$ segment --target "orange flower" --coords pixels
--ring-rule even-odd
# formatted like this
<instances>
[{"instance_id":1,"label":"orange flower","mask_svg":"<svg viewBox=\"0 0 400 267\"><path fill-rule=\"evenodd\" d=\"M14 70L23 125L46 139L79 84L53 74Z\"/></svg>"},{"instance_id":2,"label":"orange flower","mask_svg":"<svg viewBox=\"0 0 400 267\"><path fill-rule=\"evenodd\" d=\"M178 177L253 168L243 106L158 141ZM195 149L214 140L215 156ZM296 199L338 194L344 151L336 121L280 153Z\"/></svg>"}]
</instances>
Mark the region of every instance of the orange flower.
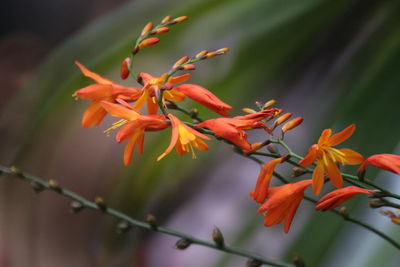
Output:
<instances>
[{"instance_id":1,"label":"orange flower","mask_svg":"<svg viewBox=\"0 0 400 267\"><path fill-rule=\"evenodd\" d=\"M365 173L365 169L367 165L372 165L377 167L400 175L400 157L399 155L389 154L377 154L367 158L362 164L358 172L363 175Z\"/></svg>"},{"instance_id":2,"label":"orange flower","mask_svg":"<svg viewBox=\"0 0 400 267\"><path fill-rule=\"evenodd\" d=\"M147 110L149 114L156 114L158 109L157 97L159 96L159 92L165 81L167 74L163 74L162 76L158 78L146 73L140 73L139 75L140 79L144 82L144 86L141 91L140 96L137 100L133 107L138 110L142 108L146 101L147 103ZM163 101L166 100L177 102L181 101L185 98L184 94L172 88L175 84L183 82L190 78L190 74L185 74L183 75L169 78L167 83L165 83L164 88L166 88L163 94Z\"/></svg>"},{"instance_id":3,"label":"orange flower","mask_svg":"<svg viewBox=\"0 0 400 267\"><path fill-rule=\"evenodd\" d=\"M288 234L291 224L291 223L299 205L304 197L304 192L306 188L312 184L312 180L304 180L299 182L287 184L281 186L270 188L267 195L268 201L266 202L259 208L258 213L264 213L264 225L267 227L274 225L279 224L284 220L284 232Z\"/></svg>"},{"instance_id":4,"label":"orange flower","mask_svg":"<svg viewBox=\"0 0 400 267\"><path fill-rule=\"evenodd\" d=\"M331 129L325 129L322 133L317 144L312 145L303 160L299 161L299 164L303 166L309 166L317 159L317 165L314 170L312 178L313 182L313 193L318 195L324 183L324 175L326 172L335 187L339 188L343 186L343 179L340 171L335 162L341 162L339 163L353 165L360 164L363 160L363 156L356 152L350 149L336 149L332 147L343 142L351 136L355 129L355 125L353 124L331 137L332 131Z\"/></svg>"},{"instance_id":5,"label":"orange flower","mask_svg":"<svg viewBox=\"0 0 400 267\"><path fill-rule=\"evenodd\" d=\"M241 148L246 152L252 152L252 146L247 140L247 134L243 129L262 128L270 134L272 134L271 130L263 123L260 121L274 114L275 109L267 109L260 112L255 113L231 118L221 118L211 119L200 123L196 125L196 128L207 128L211 130L218 136L230 141L237 146Z\"/></svg>"},{"instance_id":6,"label":"orange flower","mask_svg":"<svg viewBox=\"0 0 400 267\"><path fill-rule=\"evenodd\" d=\"M350 186L348 187L347 187L335 190L326 195L317 202L316 207L317 210L322 210L324 211L336 208L337 207L349 199L360 193L371 195L373 194L373 191L355 186Z\"/></svg>"},{"instance_id":7,"label":"orange flower","mask_svg":"<svg viewBox=\"0 0 400 267\"><path fill-rule=\"evenodd\" d=\"M275 167L282 162L283 158L278 158L270 161L262 166L261 170L258 177L255 190L254 189L251 193L250 191L250 196L258 203L263 203L267 197L270 183Z\"/></svg>"},{"instance_id":8,"label":"orange flower","mask_svg":"<svg viewBox=\"0 0 400 267\"><path fill-rule=\"evenodd\" d=\"M132 108L128 106L123 106L111 103L106 101L102 101L101 104L103 108L113 116L118 117L123 119L117 123L111 128L115 128L121 125L125 124L120 130L116 136L117 143L119 143L129 138L129 141L125 148L124 155L124 164L128 165L131 161L135 146L138 145L138 151L141 155L143 151L144 133L146 131L157 131L162 130L170 126L170 125L165 116L161 115L148 115L150 116L143 115L136 111Z\"/></svg>"},{"instance_id":9,"label":"orange flower","mask_svg":"<svg viewBox=\"0 0 400 267\"><path fill-rule=\"evenodd\" d=\"M92 103L83 114L82 125L84 128L94 126L99 124L107 113L101 105L100 102L102 101L115 102L116 99L119 98L127 100L134 100L139 97L138 93L141 88L130 88L119 85L107 79L106 79L95 73L90 71L77 61L75 63L80 69L85 76L93 79L96 83L83 88L76 91L73 95L74 97L82 99L91 100Z\"/></svg>"},{"instance_id":10,"label":"orange flower","mask_svg":"<svg viewBox=\"0 0 400 267\"><path fill-rule=\"evenodd\" d=\"M168 154L173 148L175 146L178 154L183 155L190 151L192 152L192 158L196 158L193 147L194 147L200 150L208 150L208 146L201 138L207 140L211 140L210 138L200 133L186 125L182 122L176 117L171 114L168 114L168 118L170 119L172 126L172 135L170 144L166 150L157 159L157 161L161 160L164 156Z\"/></svg>"}]
</instances>

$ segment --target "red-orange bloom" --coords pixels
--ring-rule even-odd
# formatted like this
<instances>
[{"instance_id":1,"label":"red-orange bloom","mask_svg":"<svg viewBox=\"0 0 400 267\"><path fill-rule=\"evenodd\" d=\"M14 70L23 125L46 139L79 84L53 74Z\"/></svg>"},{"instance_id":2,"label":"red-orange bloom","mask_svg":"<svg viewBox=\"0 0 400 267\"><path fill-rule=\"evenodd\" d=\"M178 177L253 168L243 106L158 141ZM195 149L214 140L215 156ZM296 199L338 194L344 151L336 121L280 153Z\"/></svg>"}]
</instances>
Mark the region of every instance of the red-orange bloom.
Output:
<instances>
[{"instance_id":1,"label":"red-orange bloom","mask_svg":"<svg viewBox=\"0 0 400 267\"><path fill-rule=\"evenodd\" d=\"M263 203L267 197L269 188L269 186L275 167L282 162L283 158L278 158L270 161L263 165L259 174L256 185L255 189L251 193L250 191L250 196L258 203Z\"/></svg>"},{"instance_id":2,"label":"red-orange bloom","mask_svg":"<svg viewBox=\"0 0 400 267\"><path fill-rule=\"evenodd\" d=\"M118 117L123 119L122 122L117 123L116 125L124 125L119 131L116 136L117 143L119 143L127 139L130 139L125 148L124 155L124 164L128 165L131 161L135 146L138 145L138 151L141 155L143 151L144 133L146 131L157 131L162 130L170 126L169 122L164 115L143 115L128 106L123 106L105 101L102 101L101 104L103 108L113 116Z\"/></svg>"},{"instance_id":3,"label":"red-orange bloom","mask_svg":"<svg viewBox=\"0 0 400 267\"><path fill-rule=\"evenodd\" d=\"M247 140L247 134L244 129L262 128L270 134L272 134L271 130L263 123L260 121L274 114L275 110L271 108L252 114L230 118L221 118L211 119L200 123L196 125L196 128L207 128L214 132L218 136L230 141L237 146L241 148L246 152L250 152L252 150L252 146Z\"/></svg>"},{"instance_id":4,"label":"red-orange bloom","mask_svg":"<svg viewBox=\"0 0 400 267\"><path fill-rule=\"evenodd\" d=\"M299 161L299 164L303 166L309 166L317 159L317 165L314 170L312 178L313 182L313 193L318 195L324 183L324 174L326 173L332 181L333 185L339 188L343 186L343 179L340 171L335 162L341 162L339 163L353 165L360 164L363 160L363 156L356 152L350 149L336 149L332 147L343 142L351 136L355 129L355 125L353 124L331 137L332 131L331 129L325 129L322 133L317 144L312 145L303 160Z\"/></svg>"},{"instance_id":5,"label":"red-orange bloom","mask_svg":"<svg viewBox=\"0 0 400 267\"><path fill-rule=\"evenodd\" d=\"M258 213L264 213L264 225L268 227L273 225L280 224L284 219L284 232L288 233L294 216L304 196L304 192L306 188L312 184L312 180L304 180L299 182L287 184L281 186L269 188L267 196L268 200L259 208Z\"/></svg>"},{"instance_id":6,"label":"red-orange bloom","mask_svg":"<svg viewBox=\"0 0 400 267\"><path fill-rule=\"evenodd\" d=\"M377 154L367 158L362 164L359 170L359 173L364 173L367 165L372 165L377 167L400 175L400 157L399 155L389 154Z\"/></svg>"},{"instance_id":7,"label":"red-orange bloom","mask_svg":"<svg viewBox=\"0 0 400 267\"><path fill-rule=\"evenodd\" d=\"M361 193L370 195L373 194L373 191L355 186L351 186L347 187L335 190L329 193L319 200L316 205L316 209L325 211L328 210L333 209L337 207L343 203L356 195Z\"/></svg>"},{"instance_id":8,"label":"red-orange bloom","mask_svg":"<svg viewBox=\"0 0 400 267\"><path fill-rule=\"evenodd\" d=\"M94 126L99 124L107 113L101 105L100 102L102 101L115 102L116 99L119 98L126 100L135 100L139 97L138 93L141 88L129 87L125 87L117 84L95 73L90 71L77 61L75 63L80 69L85 76L93 79L96 83L83 88L76 91L72 96L82 99L91 100L92 103L83 114L82 125L84 127L89 127Z\"/></svg>"},{"instance_id":9,"label":"red-orange bloom","mask_svg":"<svg viewBox=\"0 0 400 267\"><path fill-rule=\"evenodd\" d=\"M171 114L168 114L168 118L170 119L172 126L172 135L170 144L166 150L157 159L157 161L161 160L164 156L168 154L173 148L175 146L178 154L183 155L190 151L192 152L192 157L195 158L194 147L200 150L208 150L208 146L201 138L207 140L211 140L210 138L200 133L186 125L182 122L176 117Z\"/></svg>"}]
</instances>

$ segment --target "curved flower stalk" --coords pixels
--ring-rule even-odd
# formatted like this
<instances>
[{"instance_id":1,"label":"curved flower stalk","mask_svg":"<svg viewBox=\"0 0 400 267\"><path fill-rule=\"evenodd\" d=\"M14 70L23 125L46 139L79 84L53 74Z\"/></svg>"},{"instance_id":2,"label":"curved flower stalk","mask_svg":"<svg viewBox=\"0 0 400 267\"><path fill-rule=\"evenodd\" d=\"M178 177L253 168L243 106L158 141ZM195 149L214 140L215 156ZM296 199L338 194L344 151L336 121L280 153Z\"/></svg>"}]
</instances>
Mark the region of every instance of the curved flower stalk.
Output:
<instances>
[{"instance_id":1,"label":"curved flower stalk","mask_svg":"<svg viewBox=\"0 0 400 267\"><path fill-rule=\"evenodd\" d=\"M339 188L343 187L343 179L340 171L336 164L336 162L343 164L355 165L360 164L363 160L363 156L353 150L344 148L340 150L332 147L343 142L351 136L356 128L354 124L352 124L340 132L332 136L332 129L325 129L322 133L317 144L312 145L309 150L307 155L298 163L302 166L308 166L312 164L317 160L317 164L312 177L313 183L312 187L315 195L319 194L324 183L324 174L326 173L335 187Z\"/></svg>"},{"instance_id":2,"label":"curved flower stalk","mask_svg":"<svg viewBox=\"0 0 400 267\"><path fill-rule=\"evenodd\" d=\"M110 102L115 103L118 98L130 101L136 100L140 95L140 88L134 87L125 87L117 84L87 69L87 68L77 61L75 63L80 69L85 76L93 79L96 83L80 89L75 92L73 96L80 99L91 100L92 103L83 114L82 122L82 126L86 128L94 126L100 124L100 123L107 113L99 102L106 101Z\"/></svg>"}]
</instances>

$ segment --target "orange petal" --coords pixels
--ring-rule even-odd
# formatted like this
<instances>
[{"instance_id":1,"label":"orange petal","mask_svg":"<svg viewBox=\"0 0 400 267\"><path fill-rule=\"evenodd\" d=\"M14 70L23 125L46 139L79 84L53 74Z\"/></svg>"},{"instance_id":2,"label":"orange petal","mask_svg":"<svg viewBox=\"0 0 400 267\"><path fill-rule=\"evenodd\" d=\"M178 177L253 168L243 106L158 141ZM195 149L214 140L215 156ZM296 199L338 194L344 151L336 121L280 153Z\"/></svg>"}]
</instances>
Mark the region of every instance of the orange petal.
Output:
<instances>
[{"instance_id":1,"label":"orange petal","mask_svg":"<svg viewBox=\"0 0 400 267\"><path fill-rule=\"evenodd\" d=\"M263 165L259 174L256 185L253 195L253 199L258 203L263 203L267 197L269 186L273 173L274 170L277 165L282 162L282 158L276 158L278 159L274 159Z\"/></svg>"},{"instance_id":2,"label":"orange petal","mask_svg":"<svg viewBox=\"0 0 400 267\"><path fill-rule=\"evenodd\" d=\"M312 177L312 185L313 193L317 196L320 192L324 183L324 166L322 162L320 161L319 160L316 167L314 170Z\"/></svg>"},{"instance_id":3,"label":"orange petal","mask_svg":"<svg viewBox=\"0 0 400 267\"><path fill-rule=\"evenodd\" d=\"M174 89L170 90L165 90L163 96L164 96L166 100L175 102L179 102L183 100L184 100L185 96L182 92L180 92Z\"/></svg>"},{"instance_id":4,"label":"orange petal","mask_svg":"<svg viewBox=\"0 0 400 267\"><path fill-rule=\"evenodd\" d=\"M133 152L136 142L136 138L134 137L133 136L125 147L124 154L124 164L126 167L130 163L132 158Z\"/></svg>"},{"instance_id":5,"label":"orange petal","mask_svg":"<svg viewBox=\"0 0 400 267\"><path fill-rule=\"evenodd\" d=\"M127 107L112 103L105 101L101 101L101 106L109 113L113 116L121 118L130 121L135 120L141 116L142 115L138 112L132 109L127 108Z\"/></svg>"},{"instance_id":6,"label":"orange petal","mask_svg":"<svg viewBox=\"0 0 400 267\"><path fill-rule=\"evenodd\" d=\"M83 115L82 122L82 127L86 128L94 126L100 124L100 123L107 113L103 108L99 102L93 102L86 110Z\"/></svg>"},{"instance_id":7,"label":"orange petal","mask_svg":"<svg viewBox=\"0 0 400 267\"><path fill-rule=\"evenodd\" d=\"M309 148L308 153L303 159L298 162L301 166L308 166L312 164L315 161L317 153L318 147L318 145L314 144Z\"/></svg>"},{"instance_id":8,"label":"orange petal","mask_svg":"<svg viewBox=\"0 0 400 267\"><path fill-rule=\"evenodd\" d=\"M157 161L161 160L164 157L169 153L177 143L178 141L179 136L178 133L178 126L176 122L170 117L172 126L172 134L170 143L166 150L157 158Z\"/></svg>"},{"instance_id":9,"label":"orange petal","mask_svg":"<svg viewBox=\"0 0 400 267\"><path fill-rule=\"evenodd\" d=\"M107 84L93 84L86 87L80 89L75 92L74 96L76 96L81 99L96 101L104 100L106 98L110 97L112 94L112 87L114 86Z\"/></svg>"},{"instance_id":10,"label":"orange petal","mask_svg":"<svg viewBox=\"0 0 400 267\"><path fill-rule=\"evenodd\" d=\"M344 148L342 149L337 149L345 155L343 157L345 158L344 163L344 164L353 165L361 164L364 159L364 157L360 154L354 151L354 150Z\"/></svg>"},{"instance_id":11,"label":"orange petal","mask_svg":"<svg viewBox=\"0 0 400 267\"><path fill-rule=\"evenodd\" d=\"M147 100L147 110L148 114L153 115L153 114L157 114L158 106L158 105L157 101L155 97L148 97Z\"/></svg>"},{"instance_id":12,"label":"orange petal","mask_svg":"<svg viewBox=\"0 0 400 267\"><path fill-rule=\"evenodd\" d=\"M292 202L288 210L286 210L286 215L284 225L284 232L287 233L289 232L291 224L298 208L302 200L303 196L303 193L300 197L296 195L294 200Z\"/></svg>"},{"instance_id":13,"label":"orange petal","mask_svg":"<svg viewBox=\"0 0 400 267\"><path fill-rule=\"evenodd\" d=\"M356 128L355 124L352 124L346 128L345 129L329 138L329 139L327 143L328 146L334 146L341 143L350 137L354 132Z\"/></svg>"},{"instance_id":14,"label":"orange petal","mask_svg":"<svg viewBox=\"0 0 400 267\"><path fill-rule=\"evenodd\" d=\"M324 155L324 157L323 161L325 166L324 167L334 186L338 188L344 187L343 186L343 179L340 171L335 163L330 156Z\"/></svg>"},{"instance_id":15,"label":"orange petal","mask_svg":"<svg viewBox=\"0 0 400 267\"><path fill-rule=\"evenodd\" d=\"M90 78L97 82L97 83L102 84L113 84L113 82L89 70L79 62L77 61L75 61L75 63L80 69L85 76Z\"/></svg>"},{"instance_id":16,"label":"orange petal","mask_svg":"<svg viewBox=\"0 0 400 267\"><path fill-rule=\"evenodd\" d=\"M320 145L324 144L328 141L330 136L331 136L332 132L332 130L330 129L325 129L322 133L318 141L318 145Z\"/></svg>"},{"instance_id":17,"label":"orange petal","mask_svg":"<svg viewBox=\"0 0 400 267\"><path fill-rule=\"evenodd\" d=\"M172 84L176 84L181 83L186 81L190 78L190 74L186 73L187 74L179 75L181 76L171 77L169 78L168 82Z\"/></svg>"},{"instance_id":18,"label":"orange petal","mask_svg":"<svg viewBox=\"0 0 400 267\"><path fill-rule=\"evenodd\" d=\"M361 166L359 171L365 171L365 167L369 165L372 165L381 169L383 169L400 175L400 157L399 155L391 154L378 154L368 157Z\"/></svg>"},{"instance_id":19,"label":"orange petal","mask_svg":"<svg viewBox=\"0 0 400 267\"><path fill-rule=\"evenodd\" d=\"M190 98L195 101L203 105L217 113L223 116L227 116L231 115L226 111L233 109L231 106L223 102L216 96L206 89L200 86L192 84L184 84L179 86L174 89L183 93Z\"/></svg>"},{"instance_id":20,"label":"orange petal","mask_svg":"<svg viewBox=\"0 0 400 267\"><path fill-rule=\"evenodd\" d=\"M348 187L347 187L335 190L326 195L317 202L316 207L317 210L328 210L333 209L340 205L349 199L360 193L369 194L369 195L373 194L373 191L355 186L350 186Z\"/></svg>"}]
</instances>

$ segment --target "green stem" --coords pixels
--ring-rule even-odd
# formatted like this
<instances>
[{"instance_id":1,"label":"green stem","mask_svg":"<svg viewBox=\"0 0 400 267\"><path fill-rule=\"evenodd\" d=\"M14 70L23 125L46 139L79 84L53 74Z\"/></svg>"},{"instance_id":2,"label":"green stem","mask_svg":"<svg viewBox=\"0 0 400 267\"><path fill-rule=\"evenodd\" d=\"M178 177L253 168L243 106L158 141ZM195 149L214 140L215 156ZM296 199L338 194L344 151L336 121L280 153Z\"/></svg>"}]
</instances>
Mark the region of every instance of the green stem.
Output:
<instances>
[{"instance_id":1,"label":"green stem","mask_svg":"<svg viewBox=\"0 0 400 267\"><path fill-rule=\"evenodd\" d=\"M196 238L188 234L177 231L166 227L158 226L156 228L148 223L143 221L137 220L121 212L109 207L99 207L99 205L83 197L76 193L61 187L55 189L48 185L49 183L38 177L26 173L14 171L10 168L0 165L0 173L6 173L22 179L28 180L38 185L44 189L51 190L56 193L64 196L70 199L77 201L83 205L83 207L91 209L96 211L101 212L113 217L127 222L134 226L145 229L162 233L169 235L178 237L186 240L193 244L195 244L207 247L227 253L244 257L256 260L264 264L280 267L288 267L293 265L265 258L263 256L244 250L225 245L223 246L219 246L213 242L211 242Z\"/></svg>"}]
</instances>

